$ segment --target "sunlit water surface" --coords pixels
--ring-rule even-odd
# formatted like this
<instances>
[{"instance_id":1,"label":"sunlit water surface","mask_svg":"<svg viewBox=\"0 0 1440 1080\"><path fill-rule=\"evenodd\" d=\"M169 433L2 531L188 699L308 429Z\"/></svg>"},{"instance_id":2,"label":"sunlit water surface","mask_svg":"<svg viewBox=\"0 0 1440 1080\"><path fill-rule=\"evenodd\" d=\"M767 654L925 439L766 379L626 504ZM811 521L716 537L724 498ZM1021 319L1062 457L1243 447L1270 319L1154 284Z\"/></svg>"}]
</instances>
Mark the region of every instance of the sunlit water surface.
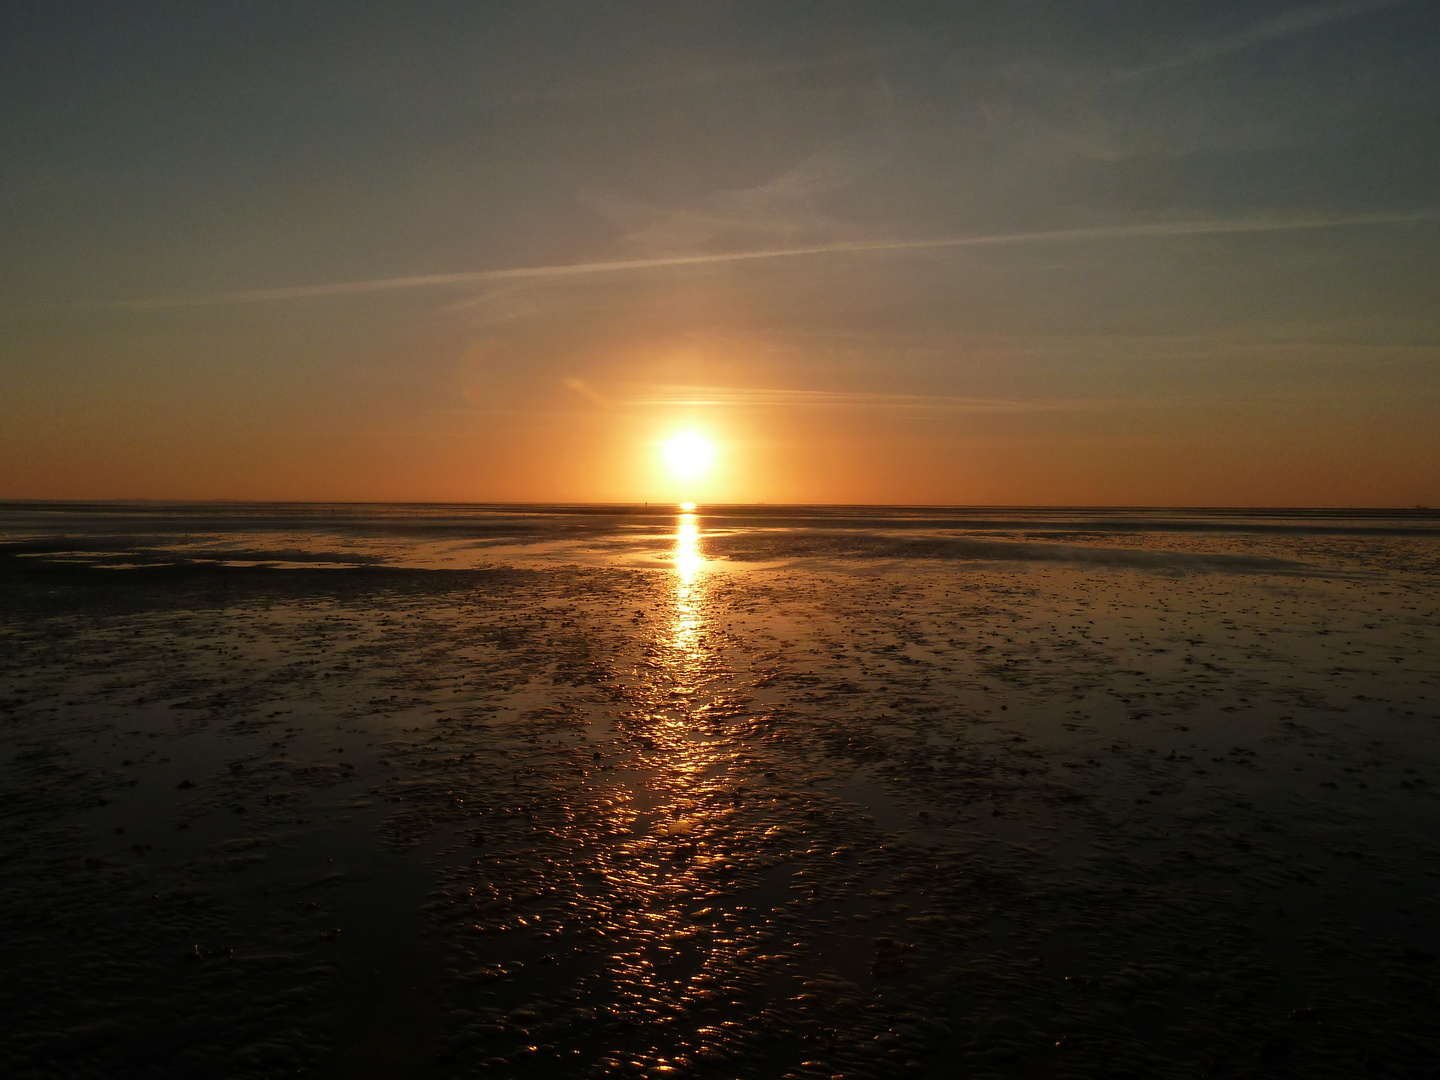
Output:
<instances>
[{"instance_id":1,"label":"sunlit water surface","mask_svg":"<svg viewBox=\"0 0 1440 1080\"><path fill-rule=\"evenodd\" d=\"M0 783L4 862L0 1069L12 1076L964 1076L1431 1075L1440 1046L1437 908L1440 520L1433 514L873 508L468 507L0 504Z\"/></svg>"}]
</instances>

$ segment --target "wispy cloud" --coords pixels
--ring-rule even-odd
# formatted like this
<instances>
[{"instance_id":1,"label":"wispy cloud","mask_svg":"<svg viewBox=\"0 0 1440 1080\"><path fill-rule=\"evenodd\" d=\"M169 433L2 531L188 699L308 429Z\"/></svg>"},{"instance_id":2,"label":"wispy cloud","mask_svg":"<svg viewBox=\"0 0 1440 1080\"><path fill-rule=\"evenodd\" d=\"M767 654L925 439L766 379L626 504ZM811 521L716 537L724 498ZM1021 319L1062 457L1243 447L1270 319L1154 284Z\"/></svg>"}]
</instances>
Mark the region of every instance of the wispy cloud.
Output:
<instances>
[{"instance_id":1,"label":"wispy cloud","mask_svg":"<svg viewBox=\"0 0 1440 1080\"><path fill-rule=\"evenodd\" d=\"M1403 225L1440 221L1440 207L1410 211L1344 215L1164 221L1078 228L931 238L860 239L762 249L509 268L250 290L236 290L189 297L154 298L86 306L93 309L144 311L217 305L261 303L360 295L386 291L466 287L504 282L548 281L659 270L817 257L1041 244L1060 244L1142 239Z\"/></svg>"},{"instance_id":2,"label":"wispy cloud","mask_svg":"<svg viewBox=\"0 0 1440 1080\"><path fill-rule=\"evenodd\" d=\"M653 253L684 251L726 240L767 240L791 243L856 234L856 227L817 213L815 203L820 197L844 189L890 160L890 151L873 138L855 136L832 143L772 180L749 188L713 192L689 204L677 207L658 206L603 192L582 192L582 202L623 231L622 245Z\"/></svg>"},{"instance_id":3,"label":"wispy cloud","mask_svg":"<svg viewBox=\"0 0 1440 1080\"><path fill-rule=\"evenodd\" d=\"M1348 0L1292 10L1276 17L1259 21L1239 32L1199 44L1180 54L1155 63L1119 72L1112 77L1118 80L1134 79L1164 71L1179 69L1248 50L1266 43L1298 35L1326 26L1406 4L1410 0Z\"/></svg>"},{"instance_id":4,"label":"wispy cloud","mask_svg":"<svg viewBox=\"0 0 1440 1080\"><path fill-rule=\"evenodd\" d=\"M1026 400L933 395L793 389L741 388L709 386L651 386L636 388L624 404L635 407L831 408L940 413L975 412L1031 412L1098 408L1111 403L1094 400Z\"/></svg>"},{"instance_id":5,"label":"wispy cloud","mask_svg":"<svg viewBox=\"0 0 1440 1080\"><path fill-rule=\"evenodd\" d=\"M609 408L612 403L609 398L587 381L576 377L569 377L563 380L566 388L586 399L597 406L603 408Z\"/></svg>"},{"instance_id":6,"label":"wispy cloud","mask_svg":"<svg viewBox=\"0 0 1440 1080\"><path fill-rule=\"evenodd\" d=\"M452 304L452 310L464 312L471 327L480 327L500 325L540 314L546 310L546 306L540 297L536 295L537 287L534 282L521 282L501 283Z\"/></svg>"}]
</instances>

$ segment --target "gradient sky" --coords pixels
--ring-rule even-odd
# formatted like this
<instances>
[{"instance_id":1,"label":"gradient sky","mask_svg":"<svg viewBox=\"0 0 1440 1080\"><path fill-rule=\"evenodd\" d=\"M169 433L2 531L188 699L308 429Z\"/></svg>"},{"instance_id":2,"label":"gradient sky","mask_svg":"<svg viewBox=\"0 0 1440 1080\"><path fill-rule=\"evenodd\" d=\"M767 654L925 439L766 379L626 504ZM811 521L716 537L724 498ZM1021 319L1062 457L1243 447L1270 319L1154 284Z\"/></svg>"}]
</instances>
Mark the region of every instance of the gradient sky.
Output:
<instances>
[{"instance_id":1,"label":"gradient sky","mask_svg":"<svg viewBox=\"0 0 1440 1080\"><path fill-rule=\"evenodd\" d=\"M1429 0L1366 2L647 3L9 3L0 18L0 496L388 500L669 500L1051 504L1440 505L1440 6ZM657 442L683 428L709 433L720 459L707 481L682 487L663 470Z\"/></svg>"}]
</instances>

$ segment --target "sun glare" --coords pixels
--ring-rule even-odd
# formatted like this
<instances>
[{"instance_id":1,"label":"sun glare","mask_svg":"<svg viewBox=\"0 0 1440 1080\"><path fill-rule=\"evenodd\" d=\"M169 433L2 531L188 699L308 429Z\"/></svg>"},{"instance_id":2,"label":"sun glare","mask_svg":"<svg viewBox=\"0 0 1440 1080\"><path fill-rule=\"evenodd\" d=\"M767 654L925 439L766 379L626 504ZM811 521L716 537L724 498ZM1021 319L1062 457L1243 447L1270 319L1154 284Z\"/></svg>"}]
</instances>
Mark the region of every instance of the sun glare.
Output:
<instances>
[{"instance_id":1,"label":"sun glare","mask_svg":"<svg viewBox=\"0 0 1440 1080\"><path fill-rule=\"evenodd\" d=\"M711 465L714 457L714 448L709 439L702 435L692 432L683 432L675 435L664 444L664 455L673 473L680 477L695 478L705 473Z\"/></svg>"}]
</instances>

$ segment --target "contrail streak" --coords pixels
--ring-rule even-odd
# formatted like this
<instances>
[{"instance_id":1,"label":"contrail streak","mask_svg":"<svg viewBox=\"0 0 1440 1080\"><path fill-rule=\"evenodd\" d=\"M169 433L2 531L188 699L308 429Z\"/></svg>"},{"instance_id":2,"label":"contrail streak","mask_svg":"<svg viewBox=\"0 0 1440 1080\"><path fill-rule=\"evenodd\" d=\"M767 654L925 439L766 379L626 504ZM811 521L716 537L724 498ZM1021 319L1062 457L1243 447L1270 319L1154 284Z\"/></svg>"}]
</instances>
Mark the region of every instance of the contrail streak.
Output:
<instances>
[{"instance_id":1,"label":"contrail streak","mask_svg":"<svg viewBox=\"0 0 1440 1080\"><path fill-rule=\"evenodd\" d=\"M108 310L153 310L218 305L257 303L354 295L384 291L463 286L505 281L559 279L662 269L835 255L917 251L955 248L1274 232L1420 223L1440 220L1440 208L1401 213L1379 213L1332 217L1245 219L1154 223L924 239L888 239L860 240L773 249L497 269L265 289L232 291L189 297L121 301L100 305Z\"/></svg>"},{"instance_id":2,"label":"contrail streak","mask_svg":"<svg viewBox=\"0 0 1440 1080\"><path fill-rule=\"evenodd\" d=\"M1200 45L1189 52L1170 59L1119 73L1114 77L1121 80L1138 78L1159 72L1178 69L1236 53L1273 41L1297 35L1322 27L1406 4L1410 0L1359 0L1359 2L1341 2L1294 10L1258 23L1236 34Z\"/></svg>"}]
</instances>

